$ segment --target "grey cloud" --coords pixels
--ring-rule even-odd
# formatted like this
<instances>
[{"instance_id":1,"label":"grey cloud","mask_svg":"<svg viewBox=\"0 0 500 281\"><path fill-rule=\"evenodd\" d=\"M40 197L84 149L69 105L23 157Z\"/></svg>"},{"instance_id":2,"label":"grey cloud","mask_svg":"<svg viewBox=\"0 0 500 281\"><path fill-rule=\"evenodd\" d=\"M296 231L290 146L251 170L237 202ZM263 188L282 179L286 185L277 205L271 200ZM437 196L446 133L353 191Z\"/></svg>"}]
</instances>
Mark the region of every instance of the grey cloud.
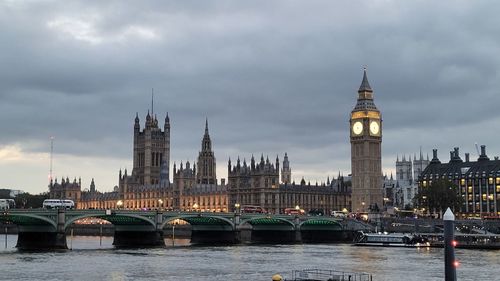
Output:
<instances>
[{"instance_id":1,"label":"grey cloud","mask_svg":"<svg viewBox=\"0 0 500 281\"><path fill-rule=\"evenodd\" d=\"M434 146L468 145L470 139L459 141L452 131L438 139L421 137L422 133L446 126L461 131L475 130L476 125L498 118L496 106L499 102L499 30L500 23L495 13L498 3L491 1L470 3L465 1L432 3L432 9L427 2L403 3L399 1L348 1L342 2L320 1L260 1L244 2L222 1L134 1L44 2L0 5L0 42L2 46L0 76L0 146L19 142L26 151L47 151L48 136L57 135L58 153L123 159L130 164L133 119L138 111L142 124L150 104L150 90L155 87L155 111L161 124L167 110L172 120L172 160L193 160L197 154L203 132L204 118L208 117L219 167L224 166L229 156L258 154L281 155L287 151L299 170L350 171L348 128L349 113L354 105L364 65L368 65L368 77L375 92L376 103L384 117L384 167L389 168L396 153L415 152L421 144L428 152ZM75 20L89 24L89 34L100 38L98 43L73 38L71 34L48 24L58 19ZM126 33L132 26L152 31L154 39ZM477 131L477 141L492 142L500 136L494 131L487 134Z\"/></svg>"}]
</instances>

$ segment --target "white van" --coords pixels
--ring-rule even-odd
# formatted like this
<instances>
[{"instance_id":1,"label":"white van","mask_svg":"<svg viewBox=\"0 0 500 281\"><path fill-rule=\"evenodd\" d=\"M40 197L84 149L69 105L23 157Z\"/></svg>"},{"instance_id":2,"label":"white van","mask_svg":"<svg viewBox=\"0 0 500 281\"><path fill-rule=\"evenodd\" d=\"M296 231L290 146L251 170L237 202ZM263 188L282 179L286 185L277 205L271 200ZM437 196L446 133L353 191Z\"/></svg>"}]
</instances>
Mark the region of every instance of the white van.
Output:
<instances>
[{"instance_id":1,"label":"white van","mask_svg":"<svg viewBox=\"0 0 500 281\"><path fill-rule=\"evenodd\" d=\"M6 210L10 208L8 199L0 199L0 210Z\"/></svg>"}]
</instances>

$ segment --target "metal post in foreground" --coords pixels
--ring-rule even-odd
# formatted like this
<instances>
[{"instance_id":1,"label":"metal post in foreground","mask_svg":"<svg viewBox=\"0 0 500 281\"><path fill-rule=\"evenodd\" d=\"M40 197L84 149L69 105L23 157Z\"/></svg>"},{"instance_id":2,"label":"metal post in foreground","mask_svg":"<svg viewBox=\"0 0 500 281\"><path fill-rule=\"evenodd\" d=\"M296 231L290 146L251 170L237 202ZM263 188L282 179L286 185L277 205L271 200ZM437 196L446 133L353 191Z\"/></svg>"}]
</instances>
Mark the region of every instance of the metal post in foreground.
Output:
<instances>
[{"instance_id":1,"label":"metal post in foreground","mask_svg":"<svg viewBox=\"0 0 500 281\"><path fill-rule=\"evenodd\" d=\"M8 235L7 237L8 233L8 229L6 225L5 230L5 248L7 248L8 239Z\"/></svg>"},{"instance_id":2,"label":"metal post in foreground","mask_svg":"<svg viewBox=\"0 0 500 281\"><path fill-rule=\"evenodd\" d=\"M172 246L175 246L175 221L172 225Z\"/></svg>"},{"instance_id":3,"label":"metal post in foreground","mask_svg":"<svg viewBox=\"0 0 500 281\"><path fill-rule=\"evenodd\" d=\"M456 281L456 265L454 249L455 244L454 237L454 223L455 217L453 213L449 207L445 213L443 217L444 223L444 243L445 265L445 281Z\"/></svg>"},{"instance_id":4,"label":"metal post in foreground","mask_svg":"<svg viewBox=\"0 0 500 281\"><path fill-rule=\"evenodd\" d=\"M102 233L103 231L102 226L102 222L100 222L100 246L102 246Z\"/></svg>"},{"instance_id":5,"label":"metal post in foreground","mask_svg":"<svg viewBox=\"0 0 500 281\"><path fill-rule=\"evenodd\" d=\"M70 246L70 250L72 250L73 240L73 233L74 229L72 227L71 230L71 235Z\"/></svg>"}]
</instances>

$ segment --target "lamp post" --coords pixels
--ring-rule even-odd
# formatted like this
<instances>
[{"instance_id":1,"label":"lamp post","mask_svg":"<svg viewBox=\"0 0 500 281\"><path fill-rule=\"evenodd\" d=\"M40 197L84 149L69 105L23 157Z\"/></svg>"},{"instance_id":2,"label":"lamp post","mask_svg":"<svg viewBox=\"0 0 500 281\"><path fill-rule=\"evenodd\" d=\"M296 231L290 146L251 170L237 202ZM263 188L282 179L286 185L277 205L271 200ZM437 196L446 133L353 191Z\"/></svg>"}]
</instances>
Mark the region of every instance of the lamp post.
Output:
<instances>
[{"instance_id":1,"label":"lamp post","mask_svg":"<svg viewBox=\"0 0 500 281\"><path fill-rule=\"evenodd\" d=\"M117 208L117 209L121 209L123 205L123 201L122 200L118 200L116 204Z\"/></svg>"},{"instance_id":2,"label":"lamp post","mask_svg":"<svg viewBox=\"0 0 500 281\"><path fill-rule=\"evenodd\" d=\"M236 213L240 213L240 204L239 203L235 203L234 208L235 206L235 211Z\"/></svg>"},{"instance_id":3,"label":"lamp post","mask_svg":"<svg viewBox=\"0 0 500 281\"><path fill-rule=\"evenodd\" d=\"M384 209L387 210L387 205L389 201L389 198L388 197L384 197L383 200L384 205Z\"/></svg>"},{"instance_id":4,"label":"lamp post","mask_svg":"<svg viewBox=\"0 0 500 281\"><path fill-rule=\"evenodd\" d=\"M193 207L194 211L197 212L198 210L199 205L196 203L194 203L192 207Z\"/></svg>"},{"instance_id":5,"label":"lamp post","mask_svg":"<svg viewBox=\"0 0 500 281\"><path fill-rule=\"evenodd\" d=\"M297 215L300 215L300 210L301 210L299 205L296 205L295 208L296 212L297 210Z\"/></svg>"},{"instance_id":6,"label":"lamp post","mask_svg":"<svg viewBox=\"0 0 500 281\"><path fill-rule=\"evenodd\" d=\"M365 202L363 202L365 201L361 202L362 208L362 212L365 212Z\"/></svg>"},{"instance_id":7,"label":"lamp post","mask_svg":"<svg viewBox=\"0 0 500 281\"><path fill-rule=\"evenodd\" d=\"M160 210L162 210L163 204L163 200L162 199L158 199L159 207Z\"/></svg>"}]
</instances>

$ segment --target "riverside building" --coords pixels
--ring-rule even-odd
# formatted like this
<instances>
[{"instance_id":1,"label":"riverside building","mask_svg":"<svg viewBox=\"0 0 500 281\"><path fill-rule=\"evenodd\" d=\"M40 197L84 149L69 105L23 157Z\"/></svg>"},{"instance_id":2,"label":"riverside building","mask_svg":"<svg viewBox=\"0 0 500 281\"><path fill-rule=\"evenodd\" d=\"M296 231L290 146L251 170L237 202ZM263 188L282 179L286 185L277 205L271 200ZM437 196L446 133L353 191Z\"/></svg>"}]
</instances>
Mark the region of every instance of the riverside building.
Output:
<instances>
[{"instance_id":1,"label":"riverside building","mask_svg":"<svg viewBox=\"0 0 500 281\"><path fill-rule=\"evenodd\" d=\"M202 142L202 148L198 157L198 170L195 164L191 167L189 161L184 168L182 162L178 170L175 163L173 169L173 184L169 180L170 142L170 120L167 113L163 130L159 127L156 117L151 117L148 111L144 128L142 132L137 114L134 123L134 130L133 169L130 176L127 170L119 171L119 185L111 192L97 192L93 179L89 189L83 191L77 190L81 199L77 201L77 208L84 209L94 208L158 209L188 211L192 210L222 212L227 211L227 195L224 178L217 184L215 158L208 129L208 119L205 125L205 132Z\"/></svg>"},{"instance_id":2,"label":"riverside building","mask_svg":"<svg viewBox=\"0 0 500 281\"><path fill-rule=\"evenodd\" d=\"M464 203L461 209L461 213L482 214L500 214L500 160L496 156L492 161L486 154L486 147L482 144L481 153L476 161L471 161L468 153L465 154L465 161L460 158L459 151L459 147L450 152L450 159L448 163L442 163L438 158L436 149L433 150L433 157L426 169L422 173L419 179L419 189L424 189L431 185L434 180L441 179L446 179L456 184L459 188L458 193L464 198Z\"/></svg>"},{"instance_id":3,"label":"riverside building","mask_svg":"<svg viewBox=\"0 0 500 281\"><path fill-rule=\"evenodd\" d=\"M295 184L295 182L288 182L291 178L291 172L287 153L283 162L286 173L282 178L286 180L280 184L279 163L279 159L277 155L275 163L271 163L267 156L265 160L262 154L259 162L256 162L254 156L252 155L249 166L244 158L243 162L238 158L235 165L232 165L231 160L228 161L228 181L227 188L230 210L234 211L240 206L250 205L251 206L259 206L268 212L273 213L284 213L285 209L293 209L297 207L306 211L310 211L317 210L324 214L336 210L350 209L350 189L341 177L333 181L327 181L327 184L316 185L307 184L303 178L300 184Z\"/></svg>"}]
</instances>

